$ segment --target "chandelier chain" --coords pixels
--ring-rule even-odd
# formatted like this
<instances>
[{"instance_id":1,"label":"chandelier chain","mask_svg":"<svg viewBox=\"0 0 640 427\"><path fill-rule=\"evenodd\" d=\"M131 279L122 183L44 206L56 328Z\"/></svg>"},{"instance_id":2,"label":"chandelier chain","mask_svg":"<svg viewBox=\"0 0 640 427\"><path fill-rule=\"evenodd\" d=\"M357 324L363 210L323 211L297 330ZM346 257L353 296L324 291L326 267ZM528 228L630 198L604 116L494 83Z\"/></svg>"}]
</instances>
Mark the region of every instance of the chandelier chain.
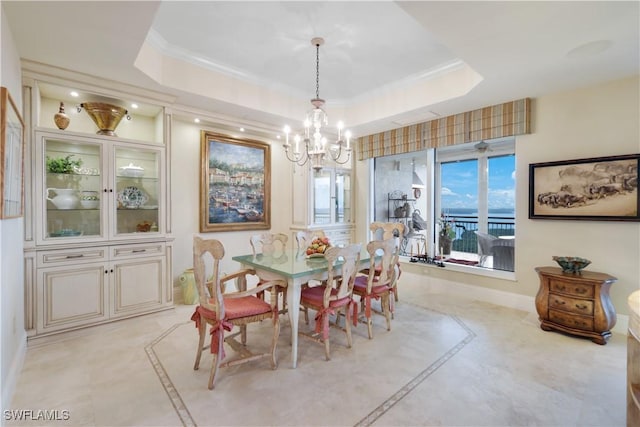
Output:
<instances>
[{"instance_id":1,"label":"chandelier chain","mask_svg":"<svg viewBox=\"0 0 640 427\"><path fill-rule=\"evenodd\" d=\"M320 44L316 44L316 98L319 98L319 48Z\"/></svg>"}]
</instances>

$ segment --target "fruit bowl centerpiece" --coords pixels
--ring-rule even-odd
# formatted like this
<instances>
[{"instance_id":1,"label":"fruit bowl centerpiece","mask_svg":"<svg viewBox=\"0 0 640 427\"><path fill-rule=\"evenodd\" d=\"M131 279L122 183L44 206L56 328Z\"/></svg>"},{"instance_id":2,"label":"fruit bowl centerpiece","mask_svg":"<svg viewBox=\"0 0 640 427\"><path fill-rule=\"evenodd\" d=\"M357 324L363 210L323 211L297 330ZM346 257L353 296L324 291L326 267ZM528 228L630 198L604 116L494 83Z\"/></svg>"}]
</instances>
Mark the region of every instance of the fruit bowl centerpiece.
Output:
<instances>
[{"instance_id":1,"label":"fruit bowl centerpiece","mask_svg":"<svg viewBox=\"0 0 640 427\"><path fill-rule=\"evenodd\" d=\"M331 246L328 237L317 237L312 240L310 244L306 250L306 257L311 258L324 257L325 251Z\"/></svg>"},{"instance_id":2,"label":"fruit bowl centerpiece","mask_svg":"<svg viewBox=\"0 0 640 427\"><path fill-rule=\"evenodd\" d=\"M587 259L579 257L552 256L552 259L557 262L565 273L578 273L592 262Z\"/></svg>"}]
</instances>

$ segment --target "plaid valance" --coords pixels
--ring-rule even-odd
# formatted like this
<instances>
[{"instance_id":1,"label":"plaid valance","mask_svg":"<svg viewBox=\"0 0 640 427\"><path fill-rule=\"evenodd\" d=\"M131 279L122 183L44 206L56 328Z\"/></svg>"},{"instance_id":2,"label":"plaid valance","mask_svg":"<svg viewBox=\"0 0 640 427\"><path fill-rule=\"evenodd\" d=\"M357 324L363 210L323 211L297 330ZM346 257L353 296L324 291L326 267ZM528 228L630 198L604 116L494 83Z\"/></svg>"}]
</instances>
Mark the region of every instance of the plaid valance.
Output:
<instances>
[{"instance_id":1,"label":"plaid valance","mask_svg":"<svg viewBox=\"0 0 640 427\"><path fill-rule=\"evenodd\" d=\"M470 142L524 134L530 133L530 98L522 99L429 121L422 123L358 138L357 142L358 156L359 160L395 154L405 153L422 150L426 148L434 148Z\"/></svg>"}]
</instances>

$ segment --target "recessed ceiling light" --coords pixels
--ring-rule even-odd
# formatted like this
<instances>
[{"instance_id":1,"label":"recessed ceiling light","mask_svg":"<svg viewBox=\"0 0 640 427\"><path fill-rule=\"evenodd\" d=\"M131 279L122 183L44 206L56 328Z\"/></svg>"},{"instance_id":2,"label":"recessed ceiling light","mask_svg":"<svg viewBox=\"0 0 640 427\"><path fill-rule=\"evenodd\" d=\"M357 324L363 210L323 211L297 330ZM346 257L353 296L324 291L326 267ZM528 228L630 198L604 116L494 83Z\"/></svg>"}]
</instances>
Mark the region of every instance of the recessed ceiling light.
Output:
<instances>
[{"instance_id":1,"label":"recessed ceiling light","mask_svg":"<svg viewBox=\"0 0 640 427\"><path fill-rule=\"evenodd\" d=\"M134 103L132 103L131 106L131 108L135 109L139 108L138 104Z\"/></svg>"},{"instance_id":2,"label":"recessed ceiling light","mask_svg":"<svg viewBox=\"0 0 640 427\"><path fill-rule=\"evenodd\" d=\"M278 134L277 136L276 134L276 138L279 139L282 137Z\"/></svg>"},{"instance_id":3,"label":"recessed ceiling light","mask_svg":"<svg viewBox=\"0 0 640 427\"><path fill-rule=\"evenodd\" d=\"M70 94L73 97L78 97L79 95L79 93L75 91L71 91Z\"/></svg>"},{"instance_id":4,"label":"recessed ceiling light","mask_svg":"<svg viewBox=\"0 0 640 427\"><path fill-rule=\"evenodd\" d=\"M200 119L199 118L195 118L194 121L196 123L200 123Z\"/></svg>"},{"instance_id":5,"label":"recessed ceiling light","mask_svg":"<svg viewBox=\"0 0 640 427\"><path fill-rule=\"evenodd\" d=\"M241 132L244 132L245 130L242 126L240 129Z\"/></svg>"}]
</instances>

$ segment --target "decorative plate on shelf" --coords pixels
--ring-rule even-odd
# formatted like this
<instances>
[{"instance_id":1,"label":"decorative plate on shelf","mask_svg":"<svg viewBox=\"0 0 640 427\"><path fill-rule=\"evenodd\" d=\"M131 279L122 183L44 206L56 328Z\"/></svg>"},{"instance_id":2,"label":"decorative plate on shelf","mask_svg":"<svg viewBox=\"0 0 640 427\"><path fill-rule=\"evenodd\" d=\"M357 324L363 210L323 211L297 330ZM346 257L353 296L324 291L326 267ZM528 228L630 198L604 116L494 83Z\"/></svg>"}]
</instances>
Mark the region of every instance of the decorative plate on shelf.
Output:
<instances>
[{"instance_id":1,"label":"decorative plate on shelf","mask_svg":"<svg viewBox=\"0 0 640 427\"><path fill-rule=\"evenodd\" d=\"M146 203L149 199L147 195L143 191L138 188L134 186L129 186L117 193L117 199L120 207L131 209L136 209L140 207Z\"/></svg>"}]
</instances>

